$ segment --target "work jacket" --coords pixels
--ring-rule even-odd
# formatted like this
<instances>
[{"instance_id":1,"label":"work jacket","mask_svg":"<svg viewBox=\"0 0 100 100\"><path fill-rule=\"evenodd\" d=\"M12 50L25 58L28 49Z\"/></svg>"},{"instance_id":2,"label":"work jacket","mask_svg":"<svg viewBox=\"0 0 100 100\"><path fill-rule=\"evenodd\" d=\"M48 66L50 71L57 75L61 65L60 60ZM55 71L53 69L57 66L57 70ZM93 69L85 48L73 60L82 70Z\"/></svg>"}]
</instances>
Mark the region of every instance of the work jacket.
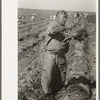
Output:
<instances>
[{"instance_id":1,"label":"work jacket","mask_svg":"<svg viewBox=\"0 0 100 100\"><path fill-rule=\"evenodd\" d=\"M69 42L71 39L72 38L67 38L64 34L64 32L65 30L62 31L61 29L60 31L61 27L65 27L60 25L56 22L54 21L52 22L48 25L47 31L46 29L45 39L44 46L45 50L49 51L56 54L64 54L68 52L69 46Z\"/></svg>"}]
</instances>

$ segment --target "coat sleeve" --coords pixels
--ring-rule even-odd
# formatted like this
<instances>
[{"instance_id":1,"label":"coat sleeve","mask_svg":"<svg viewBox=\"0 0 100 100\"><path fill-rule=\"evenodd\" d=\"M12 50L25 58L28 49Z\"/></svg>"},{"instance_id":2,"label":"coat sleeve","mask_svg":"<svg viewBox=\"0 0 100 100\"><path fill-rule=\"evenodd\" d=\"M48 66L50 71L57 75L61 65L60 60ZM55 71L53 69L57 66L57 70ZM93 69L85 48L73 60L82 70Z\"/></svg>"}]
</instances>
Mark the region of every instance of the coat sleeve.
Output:
<instances>
[{"instance_id":1,"label":"coat sleeve","mask_svg":"<svg viewBox=\"0 0 100 100\"><path fill-rule=\"evenodd\" d=\"M66 27L65 26L61 26L56 24L49 24L48 28L47 29L47 34L52 37L53 36L59 34L63 34L63 33L66 29Z\"/></svg>"}]
</instances>

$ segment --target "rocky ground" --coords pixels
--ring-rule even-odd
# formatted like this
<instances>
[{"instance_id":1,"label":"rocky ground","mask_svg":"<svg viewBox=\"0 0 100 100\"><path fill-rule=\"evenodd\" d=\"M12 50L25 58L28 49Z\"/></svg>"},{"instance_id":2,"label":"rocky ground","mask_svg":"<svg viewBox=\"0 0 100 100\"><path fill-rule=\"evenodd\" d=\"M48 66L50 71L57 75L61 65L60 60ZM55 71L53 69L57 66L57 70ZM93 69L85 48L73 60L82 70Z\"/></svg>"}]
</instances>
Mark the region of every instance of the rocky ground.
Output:
<instances>
[{"instance_id":1,"label":"rocky ground","mask_svg":"<svg viewBox=\"0 0 100 100\"><path fill-rule=\"evenodd\" d=\"M24 9L21 9L17 12L21 15L25 15L26 17L25 23L21 24L18 25L18 100L38 100L40 96L44 94L42 89L40 79L41 79L42 61L43 52L41 52L40 48L43 41L44 40L40 38L41 36L45 31L49 21L49 17L48 16L53 13L54 15L55 11L44 11ZM87 34L84 36L79 36L79 38L77 39L73 39L70 44L69 52L66 54L67 64L67 71L66 84L68 84L68 86L66 86L66 89L63 89L56 94L55 98L58 100L96 100L96 85L95 87L96 79L96 20L95 13L87 13L89 14L87 17L87 23L85 23L85 29ZM39 17L36 21L37 22L33 22L30 20L30 16L34 13L32 12L38 13ZM77 79L74 79L74 76L71 80L72 75L73 76L78 74L87 76L84 79L80 77L77 77ZM78 82L83 79L86 83L83 87L83 85L82 82ZM91 93L88 97L88 92L90 89ZM67 94L71 95L71 98L70 98L65 94ZM88 87L89 86L89 90L87 90L87 85ZM82 90L81 87L86 88ZM74 85L71 83L76 82ZM76 12L72 12L73 15ZM89 82L91 83L88 85L87 84ZM43 18L44 18L44 20L40 19ZM69 19L70 21L70 16Z\"/></svg>"}]
</instances>

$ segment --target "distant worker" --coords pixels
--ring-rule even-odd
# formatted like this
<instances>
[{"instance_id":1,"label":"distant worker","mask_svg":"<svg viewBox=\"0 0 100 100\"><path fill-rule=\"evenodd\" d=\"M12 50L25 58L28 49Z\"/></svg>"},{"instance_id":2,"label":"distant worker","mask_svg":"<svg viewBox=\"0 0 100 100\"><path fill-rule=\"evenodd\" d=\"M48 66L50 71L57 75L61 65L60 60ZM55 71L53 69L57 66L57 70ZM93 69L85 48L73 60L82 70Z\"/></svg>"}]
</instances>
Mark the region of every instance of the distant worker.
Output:
<instances>
[{"instance_id":1,"label":"distant worker","mask_svg":"<svg viewBox=\"0 0 100 100\"><path fill-rule=\"evenodd\" d=\"M31 21L35 22L36 16L34 13L31 17Z\"/></svg>"},{"instance_id":2,"label":"distant worker","mask_svg":"<svg viewBox=\"0 0 100 100\"><path fill-rule=\"evenodd\" d=\"M77 12L74 16L74 20L75 18L74 22L77 23L79 22L81 18L80 13Z\"/></svg>"},{"instance_id":3,"label":"distant worker","mask_svg":"<svg viewBox=\"0 0 100 100\"><path fill-rule=\"evenodd\" d=\"M46 31L45 38L44 46L43 44L45 50L43 62L43 67L41 81L42 87L45 93L45 96L43 96L38 100L48 100L44 98L53 98L49 100L55 100L53 99L55 94L56 93L65 85L66 73L67 69L66 60L65 54L69 51L69 44L72 38L76 36L77 34L78 33L70 34L70 36L66 35L68 34L64 32L67 30L71 30L73 27L74 26L66 25L65 27L65 24L67 20L67 12L65 11L58 11L56 15L56 19L52 22L51 21Z\"/></svg>"},{"instance_id":4,"label":"distant worker","mask_svg":"<svg viewBox=\"0 0 100 100\"><path fill-rule=\"evenodd\" d=\"M18 19L22 19L22 17L20 16L18 16Z\"/></svg>"},{"instance_id":5,"label":"distant worker","mask_svg":"<svg viewBox=\"0 0 100 100\"><path fill-rule=\"evenodd\" d=\"M22 19L25 19L25 16L22 16Z\"/></svg>"},{"instance_id":6,"label":"distant worker","mask_svg":"<svg viewBox=\"0 0 100 100\"><path fill-rule=\"evenodd\" d=\"M25 16L22 16L23 24L26 24Z\"/></svg>"},{"instance_id":7,"label":"distant worker","mask_svg":"<svg viewBox=\"0 0 100 100\"><path fill-rule=\"evenodd\" d=\"M50 15L50 19L55 19L57 17L54 15Z\"/></svg>"},{"instance_id":8,"label":"distant worker","mask_svg":"<svg viewBox=\"0 0 100 100\"><path fill-rule=\"evenodd\" d=\"M74 16L74 18L79 18L80 16L81 15L77 12Z\"/></svg>"},{"instance_id":9,"label":"distant worker","mask_svg":"<svg viewBox=\"0 0 100 100\"><path fill-rule=\"evenodd\" d=\"M88 14L86 13L76 13L74 16L75 20L76 18L78 22L83 19L87 19L86 18Z\"/></svg>"},{"instance_id":10,"label":"distant worker","mask_svg":"<svg viewBox=\"0 0 100 100\"><path fill-rule=\"evenodd\" d=\"M20 16L18 16L18 24L22 24L22 17Z\"/></svg>"}]
</instances>

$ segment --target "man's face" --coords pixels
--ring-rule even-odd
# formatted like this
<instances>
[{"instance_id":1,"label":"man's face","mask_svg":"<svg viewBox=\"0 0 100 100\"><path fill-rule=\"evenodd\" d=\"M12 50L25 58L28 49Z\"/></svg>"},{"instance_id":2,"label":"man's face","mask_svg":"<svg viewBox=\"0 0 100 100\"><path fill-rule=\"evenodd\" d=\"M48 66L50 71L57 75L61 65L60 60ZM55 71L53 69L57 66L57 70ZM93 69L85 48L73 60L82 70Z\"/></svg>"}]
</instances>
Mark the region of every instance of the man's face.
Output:
<instances>
[{"instance_id":1,"label":"man's face","mask_svg":"<svg viewBox=\"0 0 100 100\"><path fill-rule=\"evenodd\" d=\"M63 24L64 26L67 20L67 16L64 14L60 14L58 19L58 23L63 26Z\"/></svg>"}]
</instances>

